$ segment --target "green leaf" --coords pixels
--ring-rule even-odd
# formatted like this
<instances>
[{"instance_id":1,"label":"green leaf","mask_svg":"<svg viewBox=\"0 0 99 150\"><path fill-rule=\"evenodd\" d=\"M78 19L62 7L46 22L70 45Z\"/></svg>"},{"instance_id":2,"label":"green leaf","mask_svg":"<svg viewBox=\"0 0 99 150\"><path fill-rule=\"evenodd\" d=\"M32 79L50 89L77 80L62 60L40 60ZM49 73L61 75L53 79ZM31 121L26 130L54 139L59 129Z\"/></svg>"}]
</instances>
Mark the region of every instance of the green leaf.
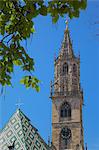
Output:
<instances>
[{"instance_id":1,"label":"green leaf","mask_svg":"<svg viewBox=\"0 0 99 150\"><path fill-rule=\"evenodd\" d=\"M33 82L39 83L41 81L39 80L35 77L32 78Z\"/></svg>"},{"instance_id":2,"label":"green leaf","mask_svg":"<svg viewBox=\"0 0 99 150\"><path fill-rule=\"evenodd\" d=\"M32 33L36 32L35 31L34 27L32 27L31 30Z\"/></svg>"},{"instance_id":3,"label":"green leaf","mask_svg":"<svg viewBox=\"0 0 99 150\"><path fill-rule=\"evenodd\" d=\"M55 23L58 21L59 17L58 13L57 15L52 18L52 22Z\"/></svg>"},{"instance_id":4,"label":"green leaf","mask_svg":"<svg viewBox=\"0 0 99 150\"><path fill-rule=\"evenodd\" d=\"M18 66L21 66L22 64L21 60L14 60L13 63Z\"/></svg>"},{"instance_id":5,"label":"green leaf","mask_svg":"<svg viewBox=\"0 0 99 150\"><path fill-rule=\"evenodd\" d=\"M26 88L32 88L36 90L38 93L40 90L40 88L38 84L40 82L36 77L30 76L27 76L23 77L20 81L20 83L25 85Z\"/></svg>"},{"instance_id":6,"label":"green leaf","mask_svg":"<svg viewBox=\"0 0 99 150\"><path fill-rule=\"evenodd\" d=\"M24 79L23 77L20 81L21 84L24 84Z\"/></svg>"},{"instance_id":7,"label":"green leaf","mask_svg":"<svg viewBox=\"0 0 99 150\"><path fill-rule=\"evenodd\" d=\"M35 88L38 93L40 90L40 88L37 84Z\"/></svg>"},{"instance_id":8,"label":"green leaf","mask_svg":"<svg viewBox=\"0 0 99 150\"><path fill-rule=\"evenodd\" d=\"M12 85L9 79L8 81L7 79L6 83L9 87L10 86Z\"/></svg>"}]
</instances>

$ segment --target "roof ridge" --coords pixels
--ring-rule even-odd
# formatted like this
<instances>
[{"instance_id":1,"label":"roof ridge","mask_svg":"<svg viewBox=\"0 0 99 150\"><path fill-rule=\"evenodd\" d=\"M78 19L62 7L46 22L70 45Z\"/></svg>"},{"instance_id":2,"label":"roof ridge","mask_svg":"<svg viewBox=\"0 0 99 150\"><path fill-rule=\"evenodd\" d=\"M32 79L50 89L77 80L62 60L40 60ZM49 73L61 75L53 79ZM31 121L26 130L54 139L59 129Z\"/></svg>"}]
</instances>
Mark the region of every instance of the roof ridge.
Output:
<instances>
[{"instance_id":1,"label":"roof ridge","mask_svg":"<svg viewBox=\"0 0 99 150\"><path fill-rule=\"evenodd\" d=\"M10 121L12 117L16 114L18 109L15 109L17 110L13 113L12 114L10 118L8 119L7 123L4 124L3 128L1 128L0 132L1 134L3 130Z\"/></svg>"},{"instance_id":2,"label":"roof ridge","mask_svg":"<svg viewBox=\"0 0 99 150\"><path fill-rule=\"evenodd\" d=\"M16 110L19 111L19 115L21 127L24 139L25 150L26 149L27 150L26 145L25 136L24 131L22 125L22 120L20 116L20 111L24 116L24 114L20 109Z\"/></svg>"}]
</instances>

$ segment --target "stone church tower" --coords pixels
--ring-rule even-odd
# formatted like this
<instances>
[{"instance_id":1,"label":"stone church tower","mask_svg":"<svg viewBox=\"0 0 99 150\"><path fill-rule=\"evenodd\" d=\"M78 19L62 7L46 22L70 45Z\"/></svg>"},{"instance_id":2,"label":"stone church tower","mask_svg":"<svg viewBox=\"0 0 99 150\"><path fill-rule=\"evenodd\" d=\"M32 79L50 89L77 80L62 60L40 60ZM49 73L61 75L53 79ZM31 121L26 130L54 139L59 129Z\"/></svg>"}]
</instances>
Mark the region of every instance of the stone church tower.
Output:
<instances>
[{"instance_id":1,"label":"stone church tower","mask_svg":"<svg viewBox=\"0 0 99 150\"><path fill-rule=\"evenodd\" d=\"M84 150L83 134L82 115L83 95L80 84L80 58L75 56L72 48L72 44L71 42L70 35L68 27L68 21L66 27L64 34L64 38L62 43L61 50L59 55L55 60L54 64L55 68L54 76L54 80L53 84L51 81L51 89L52 109L52 142L53 144L56 148L56 150Z\"/></svg>"}]
</instances>

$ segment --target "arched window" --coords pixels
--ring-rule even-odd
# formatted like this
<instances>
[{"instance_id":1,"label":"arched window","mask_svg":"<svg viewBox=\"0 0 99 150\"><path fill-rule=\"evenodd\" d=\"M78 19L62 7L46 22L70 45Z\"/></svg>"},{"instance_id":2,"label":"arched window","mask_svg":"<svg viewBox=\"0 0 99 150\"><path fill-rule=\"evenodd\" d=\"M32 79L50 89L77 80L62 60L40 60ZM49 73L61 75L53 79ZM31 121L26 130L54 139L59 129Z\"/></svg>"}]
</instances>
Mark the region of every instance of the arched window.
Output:
<instances>
[{"instance_id":1,"label":"arched window","mask_svg":"<svg viewBox=\"0 0 99 150\"><path fill-rule=\"evenodd\" d=\"M77 68L76 64L73 64L73 75L76 76L77 76Z\"/></svg>"},{"instance_id":2,"label":"arched window","mask_svg":"<svg viewBox=\"0 0 99 150\"><path fill-rule=\"evenodd\" d=\"M65 63L63 65L63 75L66 75L68 72L68 65L69 64Z\"/></svg>"},{"instance_id":3,"label":"arched window","mask_svg":"<svg viewBox=\"0 0 99 150\"><path fill-rule=\"evenodd\" d=\"M70 144L71 138L72 134L71 136L71 131L68 127L64 127L61 131L60 136L60 149L62 150L70 148Z\"/></svg>"},{"instance_id":4,"label":"arched window","mask_svg":"<svg viewBox=\"0 0 99 150\"><path fill-rule=\"evenodd\" d=\"M71 108L69 104L69 103L66 102L62 104L64 105L61 106L60 112L60 116L63 118L68 117L66 118L71 117Z\"/></svg>"}]
</instances>

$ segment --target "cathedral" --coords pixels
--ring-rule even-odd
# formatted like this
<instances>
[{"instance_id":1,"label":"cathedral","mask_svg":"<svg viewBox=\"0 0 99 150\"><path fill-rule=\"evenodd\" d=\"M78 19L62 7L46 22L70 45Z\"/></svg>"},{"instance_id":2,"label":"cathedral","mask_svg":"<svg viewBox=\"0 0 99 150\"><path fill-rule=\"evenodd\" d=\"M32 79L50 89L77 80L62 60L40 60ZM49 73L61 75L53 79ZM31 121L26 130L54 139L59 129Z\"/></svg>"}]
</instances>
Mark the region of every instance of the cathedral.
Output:
<instances>
[{"instance_id":1,"label":"cathedral","mask_svg":"<svg viewBox=\"0 0 99 150\"><path fill-rule=\"evenodd\" d=\"M50 97L52 101L52 142L49 144L46 143L40 135L37 129L32 125L30 121L24 113L19 109L14 113L5 126L0 132L0 150L84 150L84 142L83 131L82 116L83 96L83 92L81 88L80 81L80 57L76 57L73 50L72 43L70 38L70 34L68 26L68 22L66 22L66 28L64 32L64 37L59 54L59 55L54 61L54 81L51 81L51 86Z\"/></svg>"}]
</instances>

